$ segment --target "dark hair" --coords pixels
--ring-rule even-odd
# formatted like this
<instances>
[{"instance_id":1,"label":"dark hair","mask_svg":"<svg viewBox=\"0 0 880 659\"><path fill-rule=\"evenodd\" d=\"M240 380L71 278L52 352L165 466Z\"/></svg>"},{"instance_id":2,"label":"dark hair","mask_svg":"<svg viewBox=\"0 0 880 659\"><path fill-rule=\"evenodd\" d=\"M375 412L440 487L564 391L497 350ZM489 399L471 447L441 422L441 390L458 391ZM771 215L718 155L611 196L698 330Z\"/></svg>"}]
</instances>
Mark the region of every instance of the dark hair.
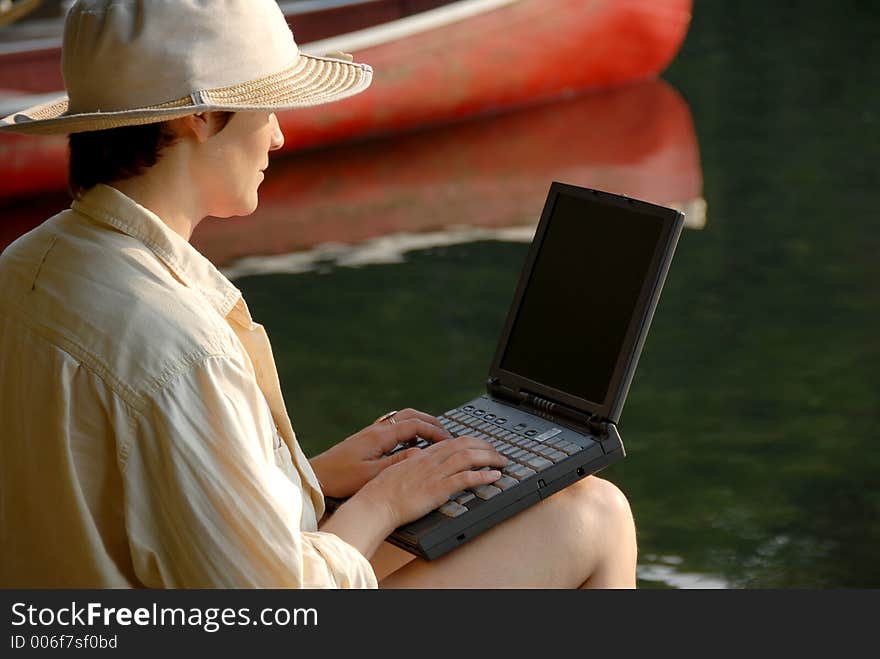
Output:
<instances>
[{"instance_id":1,"label":"dark hair","mask_svg":"<svg viewBox=\"0 0 880 659\"><path fill-rule=\"evenodd\" d=\"M108 184L135 176L157 163L164 148L174 143L178 139L171 130L168 122L128 126L103 130L69 134L69 167L68 182L70 193L75 197L97 184L102 183ZM217 120L217 133L224 128L232 116L232 112L219 111L215 113Z\"/></svg>"}]
</instances>

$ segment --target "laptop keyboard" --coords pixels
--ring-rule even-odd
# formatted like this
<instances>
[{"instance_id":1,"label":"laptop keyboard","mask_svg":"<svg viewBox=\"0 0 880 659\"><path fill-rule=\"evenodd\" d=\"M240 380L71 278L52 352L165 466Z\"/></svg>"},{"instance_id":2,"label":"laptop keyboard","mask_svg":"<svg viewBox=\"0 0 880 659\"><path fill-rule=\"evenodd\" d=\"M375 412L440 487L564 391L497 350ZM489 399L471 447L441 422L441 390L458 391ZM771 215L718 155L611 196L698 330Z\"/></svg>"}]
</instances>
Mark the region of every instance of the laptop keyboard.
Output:
<instances>
[{"instance_id":1,"label":"laptop keyboard","mask_svg":"<svg viewBox=\"0 0 880 659\"><path fill-rule=\"evenodd\" d=\"M562 432L559 428L540 433L520 425L509 427L508 420L469 405L437 417L441 424L455 437L467 435L488 441L500 453L510 460L502 470L502 476L492 484L482 485L453 494L447 502L438 508L438 512L449 517L457 517L465 513L476 499L487 500L531 477L551 467L558 462L582 450L582 446L558 437ZM421 449L431 444L427 440L420 439L413 445ZM407 447L399 444L392 453Z\"/></svg>"}]
</instances>

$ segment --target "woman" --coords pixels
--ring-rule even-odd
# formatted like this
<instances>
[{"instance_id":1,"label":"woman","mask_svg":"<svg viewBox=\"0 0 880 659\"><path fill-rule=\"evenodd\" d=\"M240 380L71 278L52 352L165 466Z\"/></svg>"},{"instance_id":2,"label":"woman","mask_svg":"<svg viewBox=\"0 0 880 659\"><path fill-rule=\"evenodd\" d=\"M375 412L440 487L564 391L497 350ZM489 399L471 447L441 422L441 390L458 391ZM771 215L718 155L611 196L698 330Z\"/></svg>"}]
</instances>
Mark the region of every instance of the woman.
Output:
<instances>
[{"instance_id":1,"label":"woman","mask_svg":"<svg viewBox=\"0 0 880 659\"><path fill-rule=\"evenodd\" d=\"M493 529L436 562L417 560L382 541L393 529L432 510L460 490L496 480L507 461L486 442L468 437L452 439L433 417L411 409L387 416L308 462L299 447L283 402L269 343L263 328L252 320L240 292L187 242L202 219L253 213L270 152L284 144L273 110L331 102L369 87L372 70L345 57L316 58L300 53L277 5L271 0L227 0L221 3L172 0L86 0L75 3L66 20L62 56L68 99L6 117L0 127L24 133L70 133L70 179L74 204L10 246L0 258L0 457L2 562L0 581L4 586L293 587L525 587L634 586L636 550L633 522L625 497L611 483L590 477ZM434 444L386 456L393 446L420 435ZM324 495L350 498L324 520Z\"/></svg>"}]
</instances>

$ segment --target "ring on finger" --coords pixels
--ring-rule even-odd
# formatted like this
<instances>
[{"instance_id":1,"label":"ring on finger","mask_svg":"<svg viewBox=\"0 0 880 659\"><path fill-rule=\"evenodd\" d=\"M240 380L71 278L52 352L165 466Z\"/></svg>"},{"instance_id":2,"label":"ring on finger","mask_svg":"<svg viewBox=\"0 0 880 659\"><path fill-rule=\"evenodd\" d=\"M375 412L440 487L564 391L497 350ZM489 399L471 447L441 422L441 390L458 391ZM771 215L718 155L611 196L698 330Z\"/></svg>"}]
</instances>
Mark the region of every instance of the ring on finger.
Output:
<instances>
[{"instance_id":1,"label":"ring on finger","mask_svg":"<svg viewBox=\"0 0 880 659\"><path fill-rule=\"evenodd\" d=\"M373 423L379 423L387 421L392 425L396 423L395 416L398 412L398 410L394 410L386 413L377 418Z\"/></svg>"}]
</instances>

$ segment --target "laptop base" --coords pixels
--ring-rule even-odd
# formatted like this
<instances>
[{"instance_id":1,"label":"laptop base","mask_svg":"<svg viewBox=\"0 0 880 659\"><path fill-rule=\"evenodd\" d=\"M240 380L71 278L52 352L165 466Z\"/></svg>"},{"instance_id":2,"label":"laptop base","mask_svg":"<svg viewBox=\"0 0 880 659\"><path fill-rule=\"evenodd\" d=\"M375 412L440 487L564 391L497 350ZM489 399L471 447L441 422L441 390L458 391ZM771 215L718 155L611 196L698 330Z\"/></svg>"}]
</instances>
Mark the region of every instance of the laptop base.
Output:
<instances>
[{"instance_id":1,"label":"laptop base","mask_svg":"<svg viewBox=\"0 0 880 659\"><path fill-rule=\"evenodd\" d=\"M517 485L486 501L475 499L469 502L469 511L459 517L451 518L435 511L394 531L386 541L427 560L433 560L470 540L479 534L577 481L602 470L625 456L623 444L615 426L608 424L609 431L605 437L592 436L557 420L540 417L484 395L440 416L441 420L457 412L468 408L483 412L482 416L493 415L495 419L501 418L511 426L526 422L533 438L551 432L559 431L553 438L564 437L583 446L582 450L523 480ZM474 431L459 433L479 437L484 432Z\"/></svg>"}]
</instances>

